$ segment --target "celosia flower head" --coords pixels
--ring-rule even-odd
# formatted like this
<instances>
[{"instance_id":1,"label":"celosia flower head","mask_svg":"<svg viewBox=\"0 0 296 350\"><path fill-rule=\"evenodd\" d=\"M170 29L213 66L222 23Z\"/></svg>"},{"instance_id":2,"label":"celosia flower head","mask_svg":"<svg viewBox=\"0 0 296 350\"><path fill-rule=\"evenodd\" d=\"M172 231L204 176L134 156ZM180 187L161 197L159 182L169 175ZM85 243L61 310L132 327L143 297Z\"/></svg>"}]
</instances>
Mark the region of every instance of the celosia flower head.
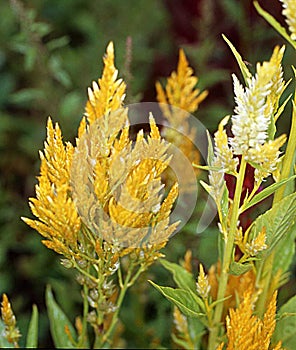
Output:
<instances>
[{"instance_id":1,"label":"celosia flower head","mask_svg":"<svg viewBox=\"0 0 296 350\"><path fill-rule=\"evenodd\" d=\"M279 0L281 1L283 6L283 10L282 12L285 17L286 17L286 21L289 27L289 29L291 33L291 38L292 40L296 40L296 1L294 0Z\"/></svg>"},{"instance_id":2,"label":"celosia flower head","mask_svg":"<svg viewBox=\"0 0 296 350\"><path fill-rule=\"evenodd\" d=\"M253 314L253 309L254 301L250 290L247 290L244 294L243 299L237 309L230 309L229 314L226 318L227 336L228 339L227 350L266 350L270 349L271 338L275 328L276 322L275 318L276 314L276 301L277 293L275 292L272 297L262 320ZM276 349L281 349L281 343L277 343ZM222 343L218 349L223 349Z\"/></svg>"},{"instance_id":3,"label":"celosia flower head","mask_svg":"<svg viewBox=\"0 0 296 350\"><path fill-rule=\"evenodd\" d=\"M35 220L24 218L25 222L38 231L45 239L42 243L71 260L74 256L78 259L85 250L84 243L87 236L97 253L103 255L102 240L120 249L141 247L149 249L164 246L178 224L170 224L170 215L174 202L178 195L178 187L175 183L165 198L161 175L168 165L171 158L166 154L168 145L161 137L152 115L149 120L151 130L147 138L141 130L134 143L129 136L128 109L123 107L126 86L122 79L118 79L118 72L114 64L114 49L112 41L108 46L104 61L103 76L88 89L89 98L86 105L85 115L80 124L75 147L68 143L64 144L60 128L49 119L47 127L47 138L44 152L40 152L41 162L41 171L36 188L36 198L30 198L31 211L39 219Z\"/></svg>"},{"instance_id":4,"label":"celosia flower head","mask_svg":"<svg viewBox=\"0 0 296 350\"><path fill-rule=\"evenodd\" d=\"M236 76L233 74L233 82L236 105L231 119L232 125L231 127L232 137L228 137L224 128L228 120L227 116L220 122L218 130L215 134L214 145L214 154L209 165L217 170L210 170L209 178L210 182L209 192L216 201L220 201L223 190L223 183L224 173L236 175L236 170L238 163L238 159L236 156L240 155L255 168L255 182L259 183L265 178L276 171L279 160L280 152L280 147L286 142L286 136L282 135L276 139L273 139L274 119L279 107L279 100L285 88L285 83L283 79L283 72L281 64L285 47L280 48L276 46L270 60L256 65L256 74L247 80L247 86L243 87Z\"/></svg>"},{"instance_id":5,"label":"celosia flower head","mask_svg":"<svg viewBox=\"0 0 296 350\"><path fill-rule=\"evenodd\" d=\"M180 48L177 70L172 72L166 83L164 89L160 82L156 82L157 100L163 113L163 117L167 120L168 124L162 129L162 133L169 142L173 145L191 162L199 163L200 155L194 143L196 136L196 130L190 126L189 119L190 113L194 113L198 108L201 102L205 99L208 94L206 90L202 92L197 87L198 77L194 75L194 70L190 67L184 51ZM196 191L196 176L193 177L191 173L192 169L190 166L185 166L181 161L174 164L177 173L182 173L187 182L182 186L181 191L188 192ZM174 177L170 172L166 172L166 178L169 180ZM195 176L199 172L195 167Z\"/></svg>"},{"instance_id":6,"label":"celosia flower head","mask_svg":"<svg viewBox=\"0 0 296 350\"><path fill-rule=\"evenodd\" d=\"M271 60L262 64L257 63L257 70L256 75L249 80L246 89L241 85L237 77L233 74L233 80L236 106L234 110L235 114L232 117L232 132L234 136L231 140L231 144L234 154L242 154L248 160L256 162L256 156L250 153L251 150L256 150L268 140L268 130L275 112L278 107L278 101L284 89L283 73L281 63L284 52L284 48L275 47Z\"/></svg>"}]
</instances>

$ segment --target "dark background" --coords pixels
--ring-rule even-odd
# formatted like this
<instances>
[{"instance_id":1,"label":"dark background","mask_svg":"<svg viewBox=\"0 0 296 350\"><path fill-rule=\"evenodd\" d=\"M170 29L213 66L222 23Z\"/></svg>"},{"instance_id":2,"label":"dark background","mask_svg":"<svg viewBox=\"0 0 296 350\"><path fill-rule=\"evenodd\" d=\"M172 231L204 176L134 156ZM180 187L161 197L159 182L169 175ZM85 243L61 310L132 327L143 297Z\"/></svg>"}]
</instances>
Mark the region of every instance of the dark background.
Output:
<instances>
[{"instance_id":1,"label":"dark background","mask_svg":"<svg viewBox=\"0 0 296 350\"><path fill-rule=\"evenodd\" d=\"M227 114L231 114L234 106L231 73L235 72L241 78L235 59L221 36L223 32L234 44L254 72L255 62L270 58L274 45L283 45L284 41L256 12L251 1L221 0L148 0L96 0L42 0L21 1L17 0L1 0L0 5L1 20L0 25L0 291L9 295L22 332L25 336L33 302L37 304L41 314L40 327L40 346L51 346L47 318L44 306L44 292L46 284L50 283L55 291L57 299L72 321L81 309L79 288L75 281L73 272L67 271L60 265L58 256L44 247L40 242L40 236L21 221L20 216L31 216L28 206L28 197L34 196L34 187L40 166L38 150L43 148L46 122L49 115L60 124L65 140L74 141L87 97L87 87L101 75L103 53L109 41L115 41L116 65L128 84L127 103L139 101L155 101L155 81L167 76L176 68L179 48L183 47L199 81L199 89L209 89L209 95L195 115L212 133L216 130L218 121ZM153 279L158 283L170 283L169 276L160 266L156 264L130 292L123 307L122 317L125 327L124 338L128 347L154 347L160 344L170 347L171 306L147 284L147 278ZM217 228L214 223L204 234L197 236L193 234L189 223L184 230L172 239L164 251L169 260L177 262L188 248L192 248L195 266L201 261L208 267L217 260L216 249ZM281 3L277 0L266 0L259 3L280 22L285 25L281 12ZM291 66L295 56L292 49L287 47L284 63L286 80L292 75ZM280 133L289 130L289 106L279 122ZM295 281L292 273L292 280L281 295L281 300L295 292ZM127 52L132 58L129 70L126 65ZM128 37L133 45L126 50ZM285 95L292 91L292 85Z\"/></svg>"}]
</instances>

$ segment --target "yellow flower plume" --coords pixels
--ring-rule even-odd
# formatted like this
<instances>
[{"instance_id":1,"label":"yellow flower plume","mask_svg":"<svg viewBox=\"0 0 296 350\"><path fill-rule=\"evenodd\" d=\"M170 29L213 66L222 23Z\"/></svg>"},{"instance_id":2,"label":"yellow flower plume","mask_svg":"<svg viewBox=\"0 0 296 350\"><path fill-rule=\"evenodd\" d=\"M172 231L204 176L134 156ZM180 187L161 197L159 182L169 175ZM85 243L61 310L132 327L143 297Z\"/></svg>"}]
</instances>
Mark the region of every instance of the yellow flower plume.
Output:
<instances>
[{"instance_id":1,"label":"yellow flower plume","mask_svg":"<svg viewBox=\"0 0 296 350\"><path fill-rule=\"evenodd\" d=\"M26 218L22 218L27 224L38 231L46 240L42 241L47 247L54 250L58 253L68 256L77 252L77 245L78 233L80 229L81 222L70 194L70 170L73 153L73 146L68 142L65 146L62 140L61 131L57 123L54 127L49 117L47 125L47 140L45 143L44 153L40 152L41 164L40 175L38 178L39 183L36 186L36 198L30 198L30 206L32 213L40 220L33 220Z\"/></svg>"},{"instance_id":2,"label":"yellow flower plume","mask_svg":"<svg viewBox=\"0 0 296 350\"><path fill-rule=\"evenodd\" d=\"M227 337L228 339L227 350L270 350L271 338L275 329L276 322L275 318L276 314L276 304L277 292L274 293L269 303L266 311L262 320L253 314L253 306L255 301L251 290L247 290L244 294L243 299L237 309L230 309L229 314L226 318ZM279 342L274 349L281 349L281 345ZM223 349L223 344L220 344L219 349Z\"/></svg>"},{"instance_id":3,"label":"yellow flower plume","mask_svg":"<svg viewBox=\"0 0 296 350\"><path fill-rule=\"evenodd\" d=\"M186 57L184 51L180 48L179 55L179 59L178 64L177 71L172 72L171 76L167 80L166 86L164 90L159 82L156 83L157 98L158 102L168 105L177 107L182 110L192 113L196 111L199 105L206 97L208 93L207 91L200 93L200 90L195 87L198 82L198 78L193 75L193 69L189 65ZM171 124L175 126L175 120L168 106L160 106L163 108L164 114Z\"/></svg>"},{"instance_id":4,"label":"yellow flower plume","mask_svg":"<svg viewBox=\"0 0 296 350\"><path fill-rule=\"evenodd\" d=\"M5 326L2 333L1 332L1 337L5 337L8 341L8 342L13 344L15 348L19 348L18 341L21 336L21 334L16 324L16 319L14 314L10 303L8 298L6 294L3 294L2 299L1 308L1 312L2 320Z\"/></svg>"},{"instance_id":5,"label":"yellow flower plume","mask_svg":"<svg viewBox=\"0 0 296 350\"><path fill-rule=\"evenodd\" d=\"M114 45L111 41L107 47L106 54L103 60L104 62L104 67L103 71L102 78L97 81L99 83L93 82L92 88L88 88L88 93L89 99L86 105L85 114L90 124L98 118L100 118L111 111L115 111L122 107L125 96L126 85L122 79L117 79L118 71L115 67L114 62Z\"/></svg>"},{"instance_id":6,"label":"yellow flower plume","mask_svg":"<svg viewBox=\"0 0 296 350\"><path fill-rule=\"evenodd\" d=\"M160 103L160 107L164 116L170 124L163 129L163 134L168 141L177 147L177 148L191 162L199 163L199 153L195 146L193 141L196 136L196 130L190 127L188 120L189 115L198 109L199 105L208 95L208 91L201 92L196 86L198 82L198 77L193 75L193 70L190 66L183 50L180 48L177 70L172 72L166 84L164 89L160 82L156 82L157 101ZM182 186L182 191L187 192L194 191L196 184L195 178L193 184L190 181L191 177L191 167L186 167L181 163L176 165L175 172L184 174L184 178L188 179L188 183ZM167 180L173 182L174 175L169 170L167 173ZM194 173L198 174L198 169L194 168ZM182 129L182 133L178 132Z\"/></svg>"}]
</instances>

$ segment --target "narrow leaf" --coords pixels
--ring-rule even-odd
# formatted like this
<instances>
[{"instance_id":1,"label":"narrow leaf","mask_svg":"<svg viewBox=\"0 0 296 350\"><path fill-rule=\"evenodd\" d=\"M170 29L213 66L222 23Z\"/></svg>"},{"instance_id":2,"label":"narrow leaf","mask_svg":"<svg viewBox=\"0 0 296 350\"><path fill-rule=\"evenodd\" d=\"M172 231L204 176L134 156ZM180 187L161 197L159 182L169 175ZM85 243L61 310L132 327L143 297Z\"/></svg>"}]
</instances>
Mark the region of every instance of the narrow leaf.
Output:
<instances>
[{"instance_id":1,"label":"narrow leaf","mask_svg":"<svg viewBox=\"0 0 296 350\"><path fill-rule=\"evenodd\" d=\"M241 213L258 203L272 194L279 188L283 185L292 180L296 178L296 176L294 175L289 178L282 180L267 187L253 197L249 202L245 202L240 209L240 213Z\"/></svg>"},{"instance_id":2,"label":"narrow leaf","mask_svg":"<svg viewBox=\"0 0 296 350\"><path fill-rule=\"evenodd\" d=\"M283 179L289 178L290 175L293 170L293 166L295 166L295 162L296 138L296 95L295 93L293 104L292 102L293 108L293 110L291 123L290 132L285 153L283 160L282 166L281 177ZM276 191L274 198L274 202L277 202L284 197L285 194L287 194L287 186L285 186ZM295 74L296 74L294 67L292 67ZM289 190L293 189L293 187L291 187ZM291 193L293 192L288 192Z\"/></svg>"},{"instance_id":3,"label":"narrow leaf","mask_svg":"<svg viewBox=\"0 0 296 350\"><path fill-rule=\"evenodd\" d=\"M36 305L33 305L32 312L31 320L30 321L27 335L26 344L26 348L37 348L38 346L38 320L39 316L38 313L38 309Z\"/></svg>"},{"instance_id":4,"label":"narrow leaf","mask_svg":"<svg viewBox=\"0 0 296 350\"><path fill-rule=\"evenodd\" d=\"M273 335L273 342L275 343L282 340L282 346L287 350L294 350L296 342L296 331L295 333L296 325L296 296L293 296L288 302L281 307L277 315L279 319L276 325L275 331Z\"/></svg>"},{"instance_id":5,"label":"narrow leaf","mask_svg":"<svg viewBox=\"0 0 296 350\"><path fill-rule=\"evenodd\" d=\"M250 79L252 75L251 74L243 60L241 56L238 52L234 46L227 37L223 34L222 35L223 39L224 39L230 48L236 59L242 73L246 85L248 85L248 79Z\"/></svg>"},{"instance_id":6,"label":"narrow leaf","mask_svg":"<svg viewBox=\"0 0 296 350\"><path fill-rule=\"evenodd\" d=\"M274 116L274 121L275 123L283 112L284 110L286 105L289 101L292 96L292 94L290 94L281 105L278 109L275 115Z\"/></svg>"},{"instance_id":7,"label":"narrow leaf","mask_svg":"<svg viewBox=\"0 0 296 350\"><path fill-rule=\"evenodd\" d=\"M223 222L226 223L227 217L228 219L229 203L229 192L225 182L223 184L223 192L221 198L220 205L222 214Z\"/></svg>"},{"instance_id":8,"label":"narrow leaf","mask_svg":"<svg viewBox=\"0 0 296 350\"><path fill-rule=\"evenodd\" d=\"M207 163L210 167L212 164L212 162L214 158L214 157L213 140L208 130L206 132L207 134L208 146Z\"/></svg>"},{"instance_id":9,"label":"narrow leaf","mask_svg":"<svg viewBox=\"0 0 296 350\"><path fill-rule=\"evenodd\" d=\"M57 348L74 348L74 347L65 331L65 327L69 327L68 328L73 338L75 337L75 331L72 325L67 317L59 306L56 302L53 296L52 291L50 286L47 286L46 291L46 302L47 308L50 324L51 333L54 343Z\"/></svg>"},{"instance_id":10,"label":"narrow leaf","mask_svg":"<svg viewBox=\"0 0 296 350\"><path fill-rule=\"evenodd\" d=\"M273 28L281 35L292 45L295 50L296 48L296 43L292 40L290 36L287 32L286 30L280 23L276 21L276 19L262 8L256 0L254 3L254 5L257 11Z\"/></svg>"},{"instance_id":11,"label":"narrow leaf","mask_svg":"<svg viewBox=\"0 0 296 350\"><path fill-rule=\"evenodd\" d=\"M192 274L186 270L181 266L175 263L173 263L163 259L159 259L160 263L169 271L173 274L173 278L178 287L182 289L189 289L195 292L196 290L196 286L194 278Z\"/></svg>"},{"instance_id":12,"label":"narrow leaf","mask_svg":"<svg viewBox=\"0 0 296 350\"><path fill-rule=\"evenodd\" d=\"M202 180L200 180L200 183L205 190L206 190L209 195L211 195L212 190L210 185L205 182Z\"/></svg>"},{"instance_id":13,"label":"narrow leaf","mask_svg":"<svg viewBox=\"0 0 296 350\"><path fill-rule=\"evenodd\" d=\"M179 308L182 313L186 316L191 317L199 317L202 315L200 311L199 303L202 302L199 297L188 290L180 289L175 289L170 287L166 287L160 286L151 281L149 281L153 286L171 302Z\"/></svg>"}]
</instances>

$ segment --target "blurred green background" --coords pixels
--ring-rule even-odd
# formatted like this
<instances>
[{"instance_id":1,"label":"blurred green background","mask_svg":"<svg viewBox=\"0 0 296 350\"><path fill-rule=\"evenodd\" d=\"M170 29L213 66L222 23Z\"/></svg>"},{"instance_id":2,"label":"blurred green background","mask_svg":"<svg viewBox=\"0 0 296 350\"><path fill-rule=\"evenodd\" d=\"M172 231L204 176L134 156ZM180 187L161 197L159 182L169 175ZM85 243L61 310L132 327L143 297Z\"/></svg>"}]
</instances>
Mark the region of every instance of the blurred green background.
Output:
<instances>
[{"instance_id":1,"label":"blurred green background","mask_svg":"<svg viewBox=\"0 0 296 350\"><path fill-rule=\"evenodd\" d=\"M22 333L26 334L32 304L37 303L41 313L40 346L51 346L44 301L44 292L46 284L50 283L55 290L57 299L71 319L80 313L80 290L74 279L75 275L61 266L57 255L44 247L40 242L40 236L21 221L20 216L31 216L28 206L28 197L34 196L34 188L40 165L38 151L44 146L46 120L49 115L60 124L65 140L74 141L87 97L87 87L101 75L102 57L109 40L114 41L116 53L116 65L128 84L127 102L144 101L155 101L155 81L169 75L176 67L179 47L183 47L196 74L199 78L199 89L209 89L209 96L201 105L196 115L210 131L214 132L220 119L227 114L231 114L234 106L231 73L239 73L235 60L221 36L222 32L232 41L254 71L254 62L270 58L274 45L284 43L283 39L256 13L251 1L216 0L125 0L41 0L1 0L0 5L1 20L0 25L0 292L9 294ZM160 284L171 284L168 274L159 265L155 265L130 292L122 310L125 343L127 347L171 346L170 339L171 306L146 281L148 277ZM176 262L183 257L188 248L192 248L195 267L201 261L208 267L216 261L215 251L217 234L215 223L204 233L198 236L193 233L190 222L183 231L173 238L164 251L168 259ZM266 0L259 3L284 25L280 2L276 0ZM285 74L287 80L292 74L290 66L294 62L293 50L287 47L284 63L287 68ZM280 122L279 128L282 133L289 129L289 106ZM293 275L285 295L295 294L295 282ZM285 96L293 90L292 84ZM128 58L132 58L128 69Z\"/></svg>"}]
</instances>

